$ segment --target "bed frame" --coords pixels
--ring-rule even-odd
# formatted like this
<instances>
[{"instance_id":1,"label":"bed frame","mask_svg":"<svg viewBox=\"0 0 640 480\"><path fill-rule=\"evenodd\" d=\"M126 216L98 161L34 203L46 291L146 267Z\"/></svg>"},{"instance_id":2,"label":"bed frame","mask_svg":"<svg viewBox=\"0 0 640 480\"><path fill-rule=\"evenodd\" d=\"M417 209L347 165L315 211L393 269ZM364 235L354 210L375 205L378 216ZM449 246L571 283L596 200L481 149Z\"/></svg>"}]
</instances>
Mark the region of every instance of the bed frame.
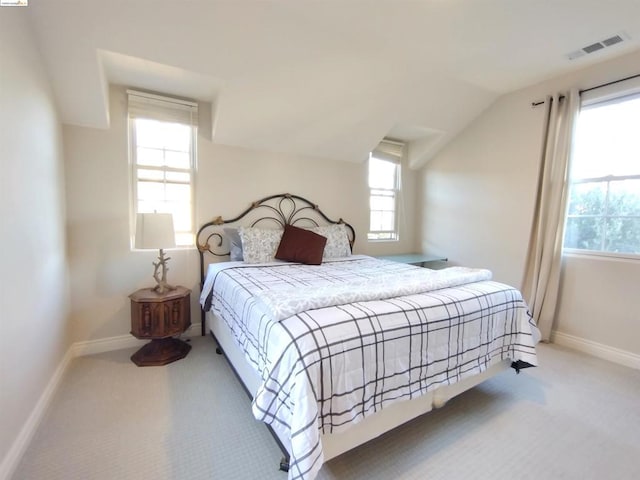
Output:
<instances>
[{"instance_id":1,"label":"bed frame","mask_svg":"<svg viewBox=\"0 0 640 480\"><path fill-rule=\"evenodd\" d=\"M290 194L279 194L267 197L252 203L250 207L233 219L223 220L220 216L205 224L198 230L196 241L200 256L201 290L204 284L205 269L208 264L207 253L216 257L223 257L229 255L228 241L224 236L222 229L224 225L235 224L247 226L270 224L282 228L287 224L301 226L316 226L334 224L343 224L347 227L351 249L355 240L355 231L352 226L340 219L336 221L330 219L313 203L302 197ZM477 385L487 379L509 368L510 362L506 360L495 363L482 373L448 386L444 386L415 399L398 402L366 418L346 430L339 433L321 435L325 462L435 408L441 407L451 398ZM257 372L249 365L224 321L215 314L202 310L202 335L209 331L218 345L217 353L225 355L235 373L251 398L255 396L262 380ZM280 439L275 431L267 425L282 451L285 457L280 463L280 469L287 471L289 454L285 446L289 443L286 439Z\"/></svg>"},{"instance_id":2,"label":"bed frame","mask_svg":"<svg viewBox=\"0 0 640 480\"><path fill-rule=\"evenodd\" d=\"M293 225L301 227L310 227L335 224L344 224L349 235L349 243L352 250L356 238L354 228L340 217L338 221L332 220L323 213L317 205L303 197L296 195L285 193L268 196L252 203L248 208L235 218L225 220L219 216L201 226L196 235L196 245L199 251L200 263L200 289L204 287L205 269L209 262L205 261L207 253L216 257L224 257L229 255L229 244L223 233L223 226L234 224L249 226L265 225L282 229L286 225ZM202 335L206 335L205 324L205 312L202 311L201 320Z\"/></svg>"}]
</instances>

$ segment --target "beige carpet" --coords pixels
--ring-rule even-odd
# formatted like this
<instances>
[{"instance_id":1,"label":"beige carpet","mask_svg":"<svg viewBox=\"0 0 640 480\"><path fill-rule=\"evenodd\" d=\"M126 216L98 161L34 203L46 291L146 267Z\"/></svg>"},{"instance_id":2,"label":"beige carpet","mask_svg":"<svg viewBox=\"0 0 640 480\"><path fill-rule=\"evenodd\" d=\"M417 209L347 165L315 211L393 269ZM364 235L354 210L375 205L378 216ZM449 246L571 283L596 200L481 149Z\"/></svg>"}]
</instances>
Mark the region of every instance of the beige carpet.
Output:
<instances>
[{"instance_id":1,"label":"beige carpet","mask_svg":"<svg viewBox=\"0 0 640 480\"><path fill-rule=\"evenodd\" d=\"M326 464L319 479L443 479L599 479L640 479L640 372L557 347L542 344L539 349L541 367L516 374L509 371L450 401L444 408L430 413ZM277 470L281 453L265 427L251 417L249 400L222 356L215 355L214 341L208 337L194 339L192 352L184 359L164 367L138 368L128 360L133 350L124 350L75 359L53 403L14 476L14 480L59 480L268 479L286 480L286 474Z\"/></svg>"}]
</instances>

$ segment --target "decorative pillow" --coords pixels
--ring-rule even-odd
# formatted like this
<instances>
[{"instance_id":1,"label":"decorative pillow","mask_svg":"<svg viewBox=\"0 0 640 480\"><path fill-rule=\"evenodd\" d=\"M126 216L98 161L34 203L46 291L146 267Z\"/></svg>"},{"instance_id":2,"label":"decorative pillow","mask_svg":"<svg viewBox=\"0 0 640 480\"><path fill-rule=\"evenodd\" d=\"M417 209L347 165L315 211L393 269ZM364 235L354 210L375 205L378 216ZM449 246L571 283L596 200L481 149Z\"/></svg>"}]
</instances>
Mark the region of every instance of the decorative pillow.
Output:
<instances>
[{"instance_id":1,"label":"decorative pillow","mask_svg":"<svg viewBox=\"0 0 640 480\"><path fill-rule=\"evenodd\" d=\"M335 224L333 225L314 227L309 230L327 238L327 242L324 250L323 259L330 259L351 256L351 250L348 237L347 230L344 224Z\"/></svg>"},{"instance_id":2,"label":"decorative pillow","mask_svg":"<svg viewBox=\"0 0 640 480\"><path fill-rule=\"evenodd\" d=\"M238 232L241 239L242 245L243 258L245 263L264 263L273 261L284 230L264 229L253 227L239 227Z\"/></svg>"},{"instance_id":3,"label":"decorative pillow","mask_svg":"<svg viewBox=\"0 0 640 480\"><path fill-rule=\"evenodd\" d=\"M224 227L223 230L229 241L230 249L230 261L243 261L242 241L238 232L238 228L234 227Z\"/></svg>"},{"instance_id":4,"label":"decorative pillow","mask_svg":"<svg viewBox=\"0 0 640 480\"><path fill-rule=\"evenodd\" d=\"M277 259L311 265L321 265L324 249L327 242L327 238L314 232L290 225L286 225L277 251L275 257Z\"/></svg>"}]
</instances>

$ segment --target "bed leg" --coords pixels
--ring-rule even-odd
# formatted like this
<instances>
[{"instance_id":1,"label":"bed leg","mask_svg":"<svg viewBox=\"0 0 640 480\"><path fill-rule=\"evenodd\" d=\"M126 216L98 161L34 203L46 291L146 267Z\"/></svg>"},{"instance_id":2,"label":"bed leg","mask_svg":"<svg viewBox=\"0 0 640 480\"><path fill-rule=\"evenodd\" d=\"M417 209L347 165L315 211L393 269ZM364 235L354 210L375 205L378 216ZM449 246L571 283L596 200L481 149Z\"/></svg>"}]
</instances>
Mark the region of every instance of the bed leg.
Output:
<instances>
[{"instance_id":1,"label":"bed leg","mask_svg":"<svg viewBox=\"0 0 640 480\"><path fill-rule=\"evenodd\" d=\"M433 401L432 406L437 409L444 407L447 404L448 400L449 399L436 397Z\"/></svg>"},{"instance_id":2,"label":"bed leg","mask_svg":"<svg viewBox=\"0 0 640 480\"><path fill-rule=\"evenodd\" d=\"M279 466L279 470L284 472L288 472L289 470L289 463L290 459L288 456L284 456L281 460Z\"/></svg>"}]
</instances>

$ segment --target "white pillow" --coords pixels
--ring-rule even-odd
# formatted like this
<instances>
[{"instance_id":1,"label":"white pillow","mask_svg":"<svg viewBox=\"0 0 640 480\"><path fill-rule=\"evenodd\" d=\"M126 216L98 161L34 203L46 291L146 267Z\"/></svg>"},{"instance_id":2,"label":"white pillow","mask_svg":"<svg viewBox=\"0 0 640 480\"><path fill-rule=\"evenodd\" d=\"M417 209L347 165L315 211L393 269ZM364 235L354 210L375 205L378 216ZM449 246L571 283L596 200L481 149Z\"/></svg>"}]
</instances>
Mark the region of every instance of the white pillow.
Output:
<instances>
[{"instance_id":1,"label":"white pillow","mask_svg":"<svg viewBox=\"0 0 640 480\"><path fill-rule=\"evenodd\" d=\"M253 227L239 227L238 230L242 243L242 250L243 258L245 263L265 263L273 261L282 237L283 229L264 229Z\"/></svg>"},{"instance_id":2,"label":"white pillow","mask_svg":"<svg viewBox=\"0 0 640 480\"><path fill-rule=\"evenodd\" d=\"M224 227L223 230L229 241L230 253L230 261L243 261L242 242L238 232L238 228L234 227Z\"/></svg>"},{"instance_id":3,"label":"white pillow","mask_svg":"<svg viewBox=\"0 0 640 480\"><path fill-rule=\"evenodd\" d=\"M344 224L333 224L335 225L322 226L310 228L312 231L327 238L327 242L324 250L323 257L324 260L351 256L351 250L348 237L347 230Z\"/></svg>"}]
</instances>

